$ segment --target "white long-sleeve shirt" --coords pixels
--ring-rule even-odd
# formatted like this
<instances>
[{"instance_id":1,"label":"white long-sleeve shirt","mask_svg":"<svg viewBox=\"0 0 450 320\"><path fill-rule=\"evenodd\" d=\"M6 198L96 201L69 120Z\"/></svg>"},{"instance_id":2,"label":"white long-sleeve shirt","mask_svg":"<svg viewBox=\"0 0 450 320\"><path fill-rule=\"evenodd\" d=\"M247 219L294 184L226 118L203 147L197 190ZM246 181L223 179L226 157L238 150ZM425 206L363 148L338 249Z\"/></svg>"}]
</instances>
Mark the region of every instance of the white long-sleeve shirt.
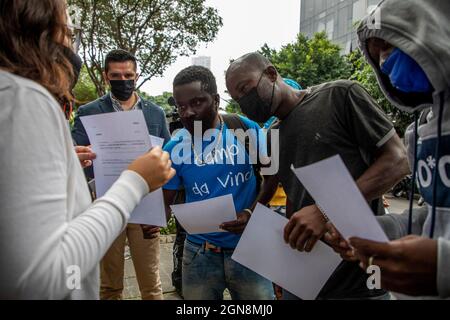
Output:
<instances>
[{"instance_id":1,"label":"white long-sleeve shirt","mask_svg":"<svg viewBox=\"0 0 450 320\"><path fill-rule=\"evenodd\" d=\"M34 82L0 70L0 299L99 299L99 261L127 223L131 211L149 191L146 181L135 172L125 171L105 196L92 204L83 171L74 150L68 125L58 104L43 87ZM78 270L81 276L81 283L77 281Z\"/></svg>"}]
</instances>

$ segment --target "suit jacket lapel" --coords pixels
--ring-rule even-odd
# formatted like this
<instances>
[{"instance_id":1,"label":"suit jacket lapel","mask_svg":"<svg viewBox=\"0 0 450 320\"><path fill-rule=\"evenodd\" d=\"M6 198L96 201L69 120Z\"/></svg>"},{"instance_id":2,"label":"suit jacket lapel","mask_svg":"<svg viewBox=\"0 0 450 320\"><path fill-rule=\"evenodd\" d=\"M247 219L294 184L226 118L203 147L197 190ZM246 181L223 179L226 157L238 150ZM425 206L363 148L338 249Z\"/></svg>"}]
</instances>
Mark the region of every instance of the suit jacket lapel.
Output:
<instances>
[{"instance_id":1,"label":"suit jacket lapel","mask_svg":"<svg viewBox=\"0 0 450 320\"><path fill-rule=\"evenodd\" d=\"M101 98L99 106L102 112L104 113L108 113L113 112L115 111L113 107L111 99L109 94L107 94Z\"/></svg>"}]
</instances>

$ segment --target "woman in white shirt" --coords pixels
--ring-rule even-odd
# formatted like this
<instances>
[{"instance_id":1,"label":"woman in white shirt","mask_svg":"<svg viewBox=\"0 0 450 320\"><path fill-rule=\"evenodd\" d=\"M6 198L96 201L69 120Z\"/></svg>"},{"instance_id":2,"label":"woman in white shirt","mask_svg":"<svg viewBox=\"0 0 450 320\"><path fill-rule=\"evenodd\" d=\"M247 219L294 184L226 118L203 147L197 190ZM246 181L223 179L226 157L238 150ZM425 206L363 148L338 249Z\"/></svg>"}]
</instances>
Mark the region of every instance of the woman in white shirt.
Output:
<instances>
[{"instance_id":1,"label":"woman in white shirt","mask_svg":"<svg viewBox=\"0 0 450 320\"><path fill-rule=\"evenodd\" d=\"M130 213L146 194L164 185L174 174L168 154L157 148L134 161L105 195L92 204L86 181L80 163L74 150L69 129L60 106L61 101L72 99L70 92L74 72L64 53L63 43L68 34L65 0L0 0L0 218L0 299L98 299L99 289L98 263L112 243L126 225Z\"/></svg>"}]
</instances>

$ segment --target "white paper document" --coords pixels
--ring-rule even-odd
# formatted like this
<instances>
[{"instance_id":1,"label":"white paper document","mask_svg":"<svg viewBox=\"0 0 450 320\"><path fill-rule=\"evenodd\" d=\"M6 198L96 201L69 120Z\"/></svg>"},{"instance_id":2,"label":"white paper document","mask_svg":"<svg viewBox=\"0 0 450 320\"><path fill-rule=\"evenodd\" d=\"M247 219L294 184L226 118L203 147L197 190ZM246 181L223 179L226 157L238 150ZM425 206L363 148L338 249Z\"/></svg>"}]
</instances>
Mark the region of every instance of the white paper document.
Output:
<instances>
[{"instance_id":1,"label":"white paper document","mask_svg":"<svg viewBox=\"0 0 450 320\"><path fill-rule=\"evenodd\" d=\"M372 211L357 186L345 165L340 156L337 155L332 157L302 168L293 169L296 175L300 181L314 199L318 205L328 217L344 238L359 237L365 239L382 242L387 242L388 238L377 221Z\"/></svg>"},{"instance_id":2,"label":"white paper document","mask_svg":"<svg viewBox=\"0 0 450 320\"><path fill-rule=\"evenodd\" d=\"M219 232L223 232L225 231L218 228L222 223L237 220L236 212L232 195L230 194L223 196L201 201L171 206L173 212L178 221L189 234L201 234Z\"/></svg>"},{"instance_id":3,"label":"white paper document","mask_svg":"<svg viewBox=\"0 0 450 320\"><path fill-rule=\"evenodd\" d=\"M93 149L97 156L93 163L94 168L95 184L97 197L103 196L112 185L127 168L130 163L140 156L148 152L157 143L161 145L161 138L149 136L148 130L142 110L117 112L80 117ZM129 223L145 224L164 227L167 225L166 220L162 190L157 190L146 196L131 214Z\"/></svg>"},{"instance_id":4,"label":"white paper document","mask_svg":"<svg viewBox=\"0 0 450 320\"><path fill-rule=\"evenodd\" d=\"M261 275L302 299L311 300L316 298L327 281L342 260L330 247L319 241L310 253L300 252L291 248L283 239L283 232L288 220L262 205L258 204L234 252L232 259Z\"/></svg>"},{"instance_id":5,"label":"white paper document","mask_svg":"<svg viewBox=\"0 0 450 320\"><path fill-rule=\"evenodd\" d=\"M157 146L163 147L164 143L164 139L162 138L150 135L149 138L150 136L150 144L152 147Z\"/></svg>"},{"instance_id":6,"label":"white paper document","mask_svg":"<svg viewBox=\"0 0 450 320\"><path fill-rule=\"evenodd\" d=\"M167 222L165 212L165 207L163 195L163 191L161 188L151 193L144 197L140 203L135 209L132 213L128 222L130 223L137 224L150 225L163 227L167 227Z\"/></svg>"}]
</instances>

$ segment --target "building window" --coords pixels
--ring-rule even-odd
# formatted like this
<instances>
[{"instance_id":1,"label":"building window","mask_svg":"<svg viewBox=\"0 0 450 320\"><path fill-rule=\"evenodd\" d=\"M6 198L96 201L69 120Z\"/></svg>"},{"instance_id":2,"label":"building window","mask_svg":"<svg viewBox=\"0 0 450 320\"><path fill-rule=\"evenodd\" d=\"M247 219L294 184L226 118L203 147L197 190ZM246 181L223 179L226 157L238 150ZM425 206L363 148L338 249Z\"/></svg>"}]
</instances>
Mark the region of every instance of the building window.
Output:
<instances>
[{"instance_id":1,"label":"building window","mask_svg":"<svg viewBox=\"0 0 450 320\"><path fill-rule=\"evenodd\" d=\"M368 0L368 7L375 6L377 6L381 0Z\"/></svg>"},{"instance_id":2,"label":"building window","mask_svg":"<svg viewBox=\"0 0 450 320\"><path fill-rule=\"evenodd\" d=\"M317 32L321 32L325 30L326 30L326 26L324 22L320 22L319 21L318 26Z\"/></svg>"},{"instance_id":3,"label":"building window","mask_svg":"<svg viewBox=\"0 0 450 320\"><path fill-rule=\"evenodd\" d=\"M353 22L357 22L362 20L366 15L366 8L367 10L366 0L359 0L353 3Z\"/></svg>"},{"instance_id":4,"label":"building window","mask_svg":"<svg viewBox=\"0 0 450 320\"><path fill-rule=\"evenodd\" d=\"M330 40L333 39L334 33L334 19L332 19L328 21L326 25L326 30L328 37Z\"/></svg>"},{"instance_id":5,"label":"building window","mask_svg":"<svg viewBox=\"0 0 450 320\"><path fill-rule=\"evenodd\" d=\"M323 20L318 22L318 25L317 32L320 32L325 31L329 39L332 40L334 35L334 19L332 18L326 22L324 21Z\"/></svg>"}]
</instances>

